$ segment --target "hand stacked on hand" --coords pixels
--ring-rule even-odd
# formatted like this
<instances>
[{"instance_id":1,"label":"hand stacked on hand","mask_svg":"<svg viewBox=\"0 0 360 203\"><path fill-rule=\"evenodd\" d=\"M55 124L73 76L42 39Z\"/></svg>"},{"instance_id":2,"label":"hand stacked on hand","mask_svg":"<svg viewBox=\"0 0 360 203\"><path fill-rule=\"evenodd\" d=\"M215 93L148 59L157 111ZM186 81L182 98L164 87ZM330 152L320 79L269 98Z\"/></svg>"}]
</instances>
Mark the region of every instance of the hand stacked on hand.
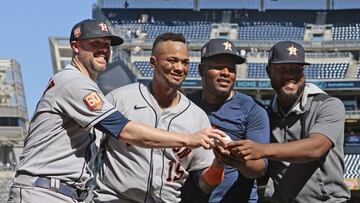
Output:
<instances>
[{"instance_id":1,"label":"hand stacked on hand","mask_svg":"<svg viewBox=\"0 0 360 203\"><path fill-rule=\"evenodd\" d=\"M237 141L230 141L225 144L227 145L217 145L214 149L214 153L218 161L225 164L235 167L240 163L249 160L255 160L263 158L265 154L264 149L261 144L259 144L251 140L239 140Z\"/></svg>"}]
</instances>

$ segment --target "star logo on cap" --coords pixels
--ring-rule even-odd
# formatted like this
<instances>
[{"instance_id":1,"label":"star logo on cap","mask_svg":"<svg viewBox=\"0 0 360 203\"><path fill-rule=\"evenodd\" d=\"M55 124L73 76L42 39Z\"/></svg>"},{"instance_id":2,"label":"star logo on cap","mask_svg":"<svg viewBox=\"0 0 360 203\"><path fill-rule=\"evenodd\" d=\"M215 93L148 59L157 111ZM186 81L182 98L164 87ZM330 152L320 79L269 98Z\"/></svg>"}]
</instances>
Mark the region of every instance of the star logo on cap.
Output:
<instances>
[{"instance_id":1,"label":"star logo on cap","mask_svg":"<svg viewBox=\"0 0 360 203\"><path fill-rule=\"evenodd\" d=\"M98 24L101 29L101 31L103 31L108 32L108 28L106 24L102 22L103 23Z\"/></svg>"},{"instance_id":2,"label":"star logo on cap","mask_svg":"<svg viewBox=\"0 0 360 203\"><path fill-rule=\"evenodd\" d=\"M289 51L289 56L292 55L298 56L297 55L297 50L299 49L295 48L292 44L291 47L290 46L287 50Z\"/></svg>"},{"instance_id":3,"label":"star logo on cap","mask_svg":"<svg viewBox=\"0 0 360 203\"><path fill-rule=\"evenodd\" d=\"M227 41L221 44L225 46L224 49L224 50L228 50L232 51L232 44Z\"/></svg>"}]
</instances>

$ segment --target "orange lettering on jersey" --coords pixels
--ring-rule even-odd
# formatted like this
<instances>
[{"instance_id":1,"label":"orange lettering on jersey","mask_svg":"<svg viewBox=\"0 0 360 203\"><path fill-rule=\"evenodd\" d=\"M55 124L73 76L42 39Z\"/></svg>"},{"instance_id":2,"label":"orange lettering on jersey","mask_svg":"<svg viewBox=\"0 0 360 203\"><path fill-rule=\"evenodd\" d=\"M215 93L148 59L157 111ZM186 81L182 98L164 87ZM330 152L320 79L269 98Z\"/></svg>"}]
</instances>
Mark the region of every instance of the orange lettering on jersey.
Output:
<instances>
[{"instance_id":1,"label":"orange lettering on jersey","mask_svg":"<svg viewBox=\"0 0 360 203\"><path fill-rule=\"evenodd\" d=\"M97 92L91 92L89 93L83 97L83 100L84 102L87 106L89 110L94 111L101 110L103 105L103 102L101 98L98 94Z\"/></svg>"},{"instance_id":2,"label":"orange lettering on jersey","mask_svg":"<svg viewBox=\"0 0 360 203\"><path fill-rule=\"evenodd\" d=\"M176 156L180 159L181 159L189 155L192 151L192 149L191 148L183 147L181 148L174 148L172 149Z\"/></svg>"}]
</instances>

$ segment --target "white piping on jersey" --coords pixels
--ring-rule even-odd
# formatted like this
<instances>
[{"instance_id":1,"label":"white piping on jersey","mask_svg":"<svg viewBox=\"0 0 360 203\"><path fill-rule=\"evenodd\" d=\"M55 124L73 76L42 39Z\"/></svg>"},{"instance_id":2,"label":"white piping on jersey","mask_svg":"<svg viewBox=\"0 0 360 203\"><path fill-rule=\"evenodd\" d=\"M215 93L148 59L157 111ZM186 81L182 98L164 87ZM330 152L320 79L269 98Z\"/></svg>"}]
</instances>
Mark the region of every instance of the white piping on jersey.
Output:
<instances>
[{"instance_id":1,"label":"white piping on jersey","mask_svg":"<svg viewBox=\"0 0 360 203\"><path fill-rule=\"evenodd\" d=\"M87 170L88 170L90 174L90 177L93 177L93 173L91 169L88 167L92 167L87 164L88 163L92 164L90 162L92 154L91 149L92 144L95 144L96 136L94 130L92 135L91 132L89 132L90 140L87 147L86 148L85 154L84 161L81 174L80 175L74 182L72 186L74 187L78 180L81 180L86 169ZM89 181L93 178L90 178L84 182L84 185L82 185L82 189L87 189ZM88 157L89 156L91 157Z\"/></svg>"},{"instance_id":2,"label":"white piping on jersey","mask_svg":"<svg viewBox=\"0 0 360 203\"><path fill-rule=\"evenodd\" d=\"M153 176L153 149L151 149L150 158L150 164L149 162L150 167L149 171L147 184L147 188L144 200L144 203L146 203L148 194L152 184ZM158 117L156 112L154 108L146 99L141 89L141 84L140 82L138 88L140 93L145 102L146 102L153 111L155 115L155 120L154 127L157 128L158 124Z\"/></svg>"},{"instance_id":3,"label":"white piping on jersey","mask_svg":"<svg viewBox=\"0 0 360 203\"><path fill-rule=\"evenodd\" d=\"M100 118L103 119L103 115L107 114L111 111L114 111L115 107L114 107L110 109L99 116L90 122L89 121L89 125L88 123L84 128L88 128L90 125L96 121L98 121Z\"/></svg>"},{"instance_id":4,"label":"white piping on jersey","mask_svg":"<svg viewBox=\"0 0 360 203\"><path fill-rule=\"evenodd\" d=\"M147 188L146 195L145 193L144 203L146 203L148 194L149 194L152 185L153 177L153 149L151 149L150 166L148 177ZM159 122L157 113L155 109L151 104L146 98L141 88L142 83L139 82L139 87L138 85L139 91L140 93L145 102L147 103L154 113L155 115L155 122L154 127L157 128ZM161 196L164 183L163 179L163 175L165 166L165 161L164 156L165 158L165 153L166 149L162 149L162 162L161 183L159 195L161 202L163 202L162 198ZM182 114L187 110L188 110L191 104L190 100L188 100L188 104L185 109L176 115L172 118L170 120L167 127L167 131L169 132L172 121L176 118ZM150 86L143 84L146 88L151 88L151 83L148 83ZM181 99L181 93L180 95L179 102ZM150 90L148 90L151 95Z\"/></svg>"},{"instance_id":5,"label":"white piping on jersey","mask_svg":"<svg viewBox=\"0 0 360 203\"><path fill-rule=\"evenodd\" d=\"M160 199L162 200L161 196L163 185L164 184L163 181L163 176L164 168L165 162L164 164L165 158L164 160L165 153L165 149L163 149L162 152L162 157L163 163L162 168L161 179L161 183L159 195ZM171 118L167 127L167 131L169 132L171 123L172 123L172 121L183 113L188 109L189 109L191 103L189 99L188 101L188 104L185 109L178 114L176 115L172 118ZM180 99L178 100L181 100L181 95L180 93Z\"/></svg>"}]
</instances>

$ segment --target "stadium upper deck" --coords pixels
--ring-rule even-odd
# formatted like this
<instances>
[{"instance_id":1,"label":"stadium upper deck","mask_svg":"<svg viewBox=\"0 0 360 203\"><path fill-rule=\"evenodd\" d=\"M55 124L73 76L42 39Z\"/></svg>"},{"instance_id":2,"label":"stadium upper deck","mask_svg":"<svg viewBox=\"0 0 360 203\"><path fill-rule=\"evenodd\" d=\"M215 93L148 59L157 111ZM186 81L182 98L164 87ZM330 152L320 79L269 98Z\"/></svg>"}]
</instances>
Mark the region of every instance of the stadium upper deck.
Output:
<instances>
[{"instance_id":1,"label":"stadium upper deck","mask_svg":"<svg viewBox=\"0 0 360 203\"><path fill-rule=\"evenodd\" d=\"M98 0L97 5L101 8L122 8L137 9L141 8L154 9L167 9L171 8L200 10L201 9L253 9L262 11L274 9L279 10L327 10L350 9L356 9L360 8L360 3L356 0L349 0L345 1L341 0L305 0L299 1L277 0L244 0L240 1L236 0L228 0L224 1L212 0L184 0L180 1L174 0L153 0L150 2L147 0Z\"/></svg>"},{"instance_id":2,"label":"stadium upper deck","mask_svg":"<svg viewBox=\"0 0 360 203\"><path fill-rule=\"evenodd\" d=\"M125 48L127 54L121 54L124 58L114 54L114 62L129 61L136 67L132 80L150 79L152 75L152 70L147 62L153 41L156 36L164 32L182 32L189 41L191 60L190 74L184 84L184 88L200 88L199 76L196 70L199 59L199 51L202 45L209 39L218 37L231 39L248 54L247 63L240 68L236 89L256 89L252 94L262 94L261 90L269 91L270 87L264 67L267 61L267 50L275 43L280 40L294 40L303 44L307 52L308 57L312 65L306 69L306 76L311 81L315 81L325 89L330 90L352 90L360 87L359 77L360 71L358 60L360 47L360 19L352 18L360 10L332 10L338 8L345 8L345 4L341 7L338 1L333 0L327 2L332 4L324 7L318 0L312 7L316 9L287 10L293 8L299 8L298 4L283 6L276 8L268 1L254 1L263 3L262 8L254 2L251 7L248 0L246 5L235 1L226 1L223 5L219 5L214 1L206 1L209 6L205 6L204 1L199 1L197 6L192 3L197 1L187 1L180 3L174 3L179 9L171 9L171 16L165 5L159 6L149 5L150 9L140 1L128 1L128 7L124 8L125 1L117 1L116 6L111 6L111 1L100 1L102 7L94 10L94 16L105 19L113 24L114 31L126 39L122 48ZM356 8L360 6L353 2L354 7L348 6L347 8ZM230 8L240 8L244 9L227 9ZM343 18L334 17L339 15ZM156 5L156 1L151 1ZM199 10L194 10L195 6Z\"/></svg>"}]
</instances>

